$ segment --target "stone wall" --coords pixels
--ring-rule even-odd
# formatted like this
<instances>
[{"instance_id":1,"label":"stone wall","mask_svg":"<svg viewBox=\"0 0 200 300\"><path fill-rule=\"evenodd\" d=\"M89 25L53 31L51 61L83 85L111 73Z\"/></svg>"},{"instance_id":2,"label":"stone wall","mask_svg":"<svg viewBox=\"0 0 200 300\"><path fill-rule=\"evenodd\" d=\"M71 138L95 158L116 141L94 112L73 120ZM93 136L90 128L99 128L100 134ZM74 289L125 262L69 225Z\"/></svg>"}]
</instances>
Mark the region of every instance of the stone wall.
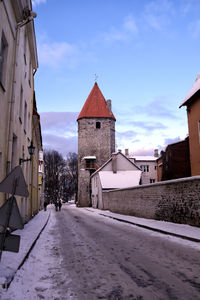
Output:
<instances>
[{"instance_id":1,"label":"stone wall","mask_svg":"<svg viewBox=\"0 0 200 300\"><path fill-rule=\"evenodd\" d=\"M171 222L188 224L198 226L200 227L200 176L195 176L186 178L167 181L125 189L120 189L112 191L103 191L103 209L118 213L137 216L138 217L148 218L167 221Z\"/></svg>"},{"instance_id":2,"label":"stone wall","mask_svg":"<svg viewBox=\"0 0 200 300\"><path fill-rule=\"evenodd\" d=\"M111 156L111 155L115 150L115 121L110 118L84 118L78 120L78 146L79 164L84 156L96 156L96 162L99 167L107 161ZM96 122L100 122L100 128L96 128Z\"/></svg>"},{"instance_id":3,"label":"stone wall","mask_svg":"<svg viewBox=\"0 0 200 300\"><path fill-rule=\"evenodd\" d=\"M90 170L80 169L79 173L78 182L78 206L90 206Z\"/></svg>"},{"instance_id":4,"label":"stone wall","mask_svg":"<svg viewBox=\"0 0 200 300\"><path fill-rule=\"evenodd\" d=\"M78 120L78 175L78 205L83 206L90 206L90 177L91 173L87 170L83 170L85 167L82 160L85 156L96 156L96 161L95 161L97 168L106 162L111 156L111 155L115 150L115 123L114 119L110 118L83 118ZM96 128L96 122L100 122L100 128Z\"/></svg>"}]
</instances>

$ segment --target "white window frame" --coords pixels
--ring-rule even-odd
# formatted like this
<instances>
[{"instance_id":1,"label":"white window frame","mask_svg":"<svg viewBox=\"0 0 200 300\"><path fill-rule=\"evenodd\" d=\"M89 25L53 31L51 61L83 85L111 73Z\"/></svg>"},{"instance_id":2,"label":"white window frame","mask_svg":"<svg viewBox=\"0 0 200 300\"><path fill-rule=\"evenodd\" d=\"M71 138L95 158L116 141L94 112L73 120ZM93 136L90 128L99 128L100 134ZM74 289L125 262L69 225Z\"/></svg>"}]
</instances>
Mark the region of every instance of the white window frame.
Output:
<instances>
[{"instance_id":1,"label":"white window frame","mask_svg":"<svg viewBox=\"0 0 200 300\"><path fill-rule=\"evenodd\" d=\"M149 165L141 165L140 168L141 168L143 172L149 172Z\"/></svg>"}]
</instances>

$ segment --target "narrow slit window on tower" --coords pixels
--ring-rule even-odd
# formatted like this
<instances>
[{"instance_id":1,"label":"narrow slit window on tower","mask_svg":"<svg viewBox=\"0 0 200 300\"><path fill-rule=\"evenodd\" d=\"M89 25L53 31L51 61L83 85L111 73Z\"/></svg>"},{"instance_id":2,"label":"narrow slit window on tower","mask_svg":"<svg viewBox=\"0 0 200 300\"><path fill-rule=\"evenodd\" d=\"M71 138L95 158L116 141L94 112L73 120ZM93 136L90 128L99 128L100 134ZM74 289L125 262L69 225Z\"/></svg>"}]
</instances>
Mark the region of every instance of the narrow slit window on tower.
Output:
<instances>
[{"instance_id":1,"label":"narrow slit window on tower","mask_svg":"<svg viewBox=\"0 0 200 300\"><path fill-rule=\"evenodd\" d=\"M101 127L101 123L100 122L96 122L96 129L100 129Z\"/></svg>"}]
</instances>

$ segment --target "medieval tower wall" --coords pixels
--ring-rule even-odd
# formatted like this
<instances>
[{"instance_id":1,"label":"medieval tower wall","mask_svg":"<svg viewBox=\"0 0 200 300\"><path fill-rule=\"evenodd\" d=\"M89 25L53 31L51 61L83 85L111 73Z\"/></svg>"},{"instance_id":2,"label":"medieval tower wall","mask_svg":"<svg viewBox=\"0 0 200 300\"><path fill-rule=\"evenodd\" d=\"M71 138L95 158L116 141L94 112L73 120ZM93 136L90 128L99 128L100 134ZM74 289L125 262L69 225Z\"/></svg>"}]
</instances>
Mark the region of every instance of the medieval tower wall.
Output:
<instances>
[{"instance_id":1,"label":"medieval tower wall","mask_svg":"<svg viewBox=\"0 0 200 300\"><path fill-rule=\"evenodd\" d=\"M115 150L115 121L111 119L105 118L85 118L78 121L78 152L79 162L83 157L90 156L96 156L96 165L99 167L107 161L111 156L111 155Z\"/></svg>"},{"instance_id":2,"label":"medieval tower wall","mask_svg":"<svg viewBox=\"0 0 200 300\"><path fill-rule=\"evenodd\" d=\"M77 120L78 122L78 206L90 206L90 177L92 173L106 162L110 158L112 153L115 152L115 118L111 110L111 99L106 102L96 82Z\"/></svg>"}]
</instances>

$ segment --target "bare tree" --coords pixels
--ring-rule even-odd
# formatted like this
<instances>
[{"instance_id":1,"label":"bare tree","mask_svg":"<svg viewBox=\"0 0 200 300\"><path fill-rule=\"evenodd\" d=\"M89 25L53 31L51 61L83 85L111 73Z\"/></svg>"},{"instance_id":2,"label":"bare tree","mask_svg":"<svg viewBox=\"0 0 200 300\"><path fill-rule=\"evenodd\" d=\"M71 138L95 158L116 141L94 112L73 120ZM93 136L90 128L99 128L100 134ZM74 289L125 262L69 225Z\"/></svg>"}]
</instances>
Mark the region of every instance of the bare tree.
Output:
<instances>
[{"instance_id":1,"label":"bare tree","mask_svg":"<svg viewBox=\"0 0 200 300\"><path fill-rule=\"evenodd\" d=\"M52 202L54 202L60 198L61 196L60 175L62 174L65 163L64 159L60 153L54 150L45 150L44 153L45 173L45 196L48 202L54 201Z\"/></svg>"},{"instance_id":2,"label":"bare tree","mask_svg":"<svg viewBox=\"0 0 200 300\"><path fill-rule=\"evenodd\" d=\"M75 197L75 201L77 198L78 178L78 156L77 154L73 152L69 152L67 156L65 169L63 181L65 182L63 186L64 188L64 196L66 201L74 195Z\"/></svg>"},{"instance_id":3,"label":"bare tree","mask_svg":"<svg viewBox=\"0 0 200 300\"><path fill-rule=\"evenodd\" d=\"M68 153L66 161L64 160L61 154L54 150L44 150L45 174L45 196L48 202L54 202L60 199L67 201L75 194L75 201L77 197L78 177L78 155L72 152Z\"/></svg>"}]
</instances>

